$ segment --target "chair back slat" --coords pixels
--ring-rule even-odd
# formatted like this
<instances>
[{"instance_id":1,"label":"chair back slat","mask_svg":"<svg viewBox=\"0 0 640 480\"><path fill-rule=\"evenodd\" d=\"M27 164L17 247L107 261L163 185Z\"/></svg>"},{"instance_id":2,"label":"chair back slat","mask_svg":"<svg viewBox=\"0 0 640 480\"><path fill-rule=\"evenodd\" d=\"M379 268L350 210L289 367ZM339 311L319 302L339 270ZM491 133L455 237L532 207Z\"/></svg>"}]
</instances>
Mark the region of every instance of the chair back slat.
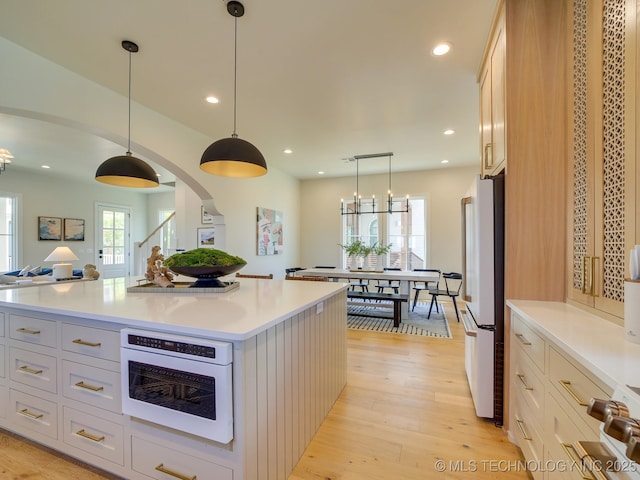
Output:
<instances>
[{"instance_id":1,"label":"chair back slat","mask_svg":"<svg viewBox=\"0 0 640 480\"><path fill-rule=\"evenodd\" d=\"M254 274L244 274L236 273L236 277L241 278L246 278L267 279L273 279L273 274L264 275Z\"/></svg>"},{"instance_id":2,"label":"chair back slat","mask_svg":"<svg viewBox=\"0 0 640 480\"><path fill-rule=\"evenodd\" d=\"M327 277L305 276L290 276L288 275L284 278L287 280L311 281L318 281L325 282L329 281Z\"/></svg>"}]
</instances>

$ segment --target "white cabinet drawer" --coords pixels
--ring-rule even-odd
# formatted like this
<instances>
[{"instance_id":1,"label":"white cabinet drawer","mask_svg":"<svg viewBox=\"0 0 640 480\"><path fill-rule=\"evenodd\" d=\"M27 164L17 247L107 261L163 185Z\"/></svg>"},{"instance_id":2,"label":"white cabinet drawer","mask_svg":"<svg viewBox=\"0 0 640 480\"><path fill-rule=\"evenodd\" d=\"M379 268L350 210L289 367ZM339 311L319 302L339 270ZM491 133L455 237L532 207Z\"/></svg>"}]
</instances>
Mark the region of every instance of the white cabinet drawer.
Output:
<instances>
[{"instance_id":1,"label":"white cabinet drawer","mask_svg":"<svg viewBox=\"0 0 640 480\"><path fill-rule=\"evenodd\" d=\"M521 346L522 350L543 373L545 372L545 364L544 360L545 352L545 342L543 338L536 333L516 314L512 311L512 342Z\"/></svg>"},{"instance_id":2,"label":"white cabinet drawer","mask_svg":"<svg viewBox=\"0 0 640 480\"><path fill-rule=\"evenodd\" d=\"M7 407L9 399L9 392L7 387L0 385L0 418L4 419L6 416Z\"/></svg>"},{"instance_id":3,"label":"white cabinet drawer","mask_svg":"<svg viewBox=\"0 0 640 480\"><path fill-rule=\"evenodd\" d=\"M112 361L119 362L119 353L120 341L119 332L107 330L91 327L64 323L62 326L62 348L66 351L72 352Z\"/></svg>"},{"instance_id":4,"label":"white cabinet drawer","mask_svg":"<svg viewBox=\"0 0 640 480\"><path fill-rule=\"evenodd\" d=\"M124 465L124 437L122 425L105 420L64 406L63 413L63 437L65 443L81 450L100 457L120 465Z\"/></svg>"},{"instance_id":5,"label":"white cabinet drawer","mask_svg":"<svg viewBox=\"0 0 640 480\"><path fill-rule=\"evenodd\" d=\"M41 389L55 394L57 390L57 361L55 357L20 349L14 347L10 347L10 378L15 381Z\"/></svg>"},{"instance_id":6,"label":"white cabinet drawer","mask_svg":"<svg viewBox=\"0 0 640 480\"><path fill-rule=\"evenodd\" d=\"M233 471L228 468L179 452L174 449L152 443L134 436L132 440L132 468L136 471L156 480L168 480L178 478L190 478L224 480L233 480Z\"/></svg>"},{"instance_id":7,"label":"white cabinet drawer","mask_svg":"<svg viewBox=\"0 0 640 480\"><path fill-rule=\"evenodd\" d=\"M16 390L11 389L10 394L10 404L8 409L9 421L10 425L15 428L18 432L26 430L55 439L57 439L57 404Z\"/></svg>"},{"instance_id":8,"label":"white cabinet drawer","mask_svg":"<svg viewBox=\"0 0 640 480\"><path fill-rule=\"evenodd\" d=\"M544 415L545 382L538 370L531 362L528 356L522 351L521 347L515 345L512 350L513 360L511 378L511 388L519 392L521 396L527 402L533 413L536 417L540 418Z\"/></svg>"},{"instance_id":9,"label":"white cabinet drawer","mask_svg":"<svg viewBox=\"0 0 640 480\"><path fill-rule=\"evenodd\" d=\"M4 345L0 345L0 378L5 378L6 374L5 369L5 347Z\"/></svg>"},{"instance_id":10,"label":"white cabinet drawer","mask_svg":"<svg viewBox=\"0 0 640 480\"><path fill-rule=\"evenodd\" d=\"M559 465L574 466L574 472L567 472L566 478L570 478L581 479L583 473L579 467L581 464L580 455L575 451L574 446L577 441L598 441L598 434L592 432L584 431L584 428L588 428L584 422L577 418L575 413L562 408L551 391L547 397L545 422L546 442L546 447L548 451L548 457L553 458Z\"/></svg>"},{"instance_id":11,"label":"white cabinet drawer","mask_svg":"<svg viewBox=\"0 0 640 480\"><path fill-rule=\"evenodd\" d=\"M121 379L119 373L69 361L63 360L62 364L63 378L62 387L64 396L71 399L120 414L121 410Z\"/></svg>"},{"instance_id":12,"label":"white cabinet drawer","mask_svg":"<svg viewBox=\"0 0 640 480\"><path fill-rule=\"evenodd\" d=\"M542 464L543 456L543 438L539 430L540 424L540 417L536 417L527 403L522 397L518 391L511 399L515 399L514 403L511 407L513 410L512 416L513 428L518 444L526 460L533 465L538 465ZM532 475L534 479L539 480L543 479L543 472L539 471L531 471Z\"/></svg>"},{"instance_id":13,"label":"white cabinet drawer","mask_svg":"<svg viewBox=\"0 0 640 480\"><path fill-rule=\"evenodd\" d=\"M601 422L586 414L586 409L591 398L607 399L611 397L612 391L606 391L601 388L577 367L560 354L553 346L549 350L549 378L550 382L557 390L559 394L575 412L577 416L584 420L597 437Z\"/></svg>"},{"instance_id":14,"label":"white cabinet drawer","mask_svg":"<svg viewBox=\"0 0 640 480\"><path fill-rule=\"evenodd\" d=\"M54 321L35 318L11 314L10 317L10 338L35 344L55 348L57 344L56 322Z\"/></svg>"}]
</instances>

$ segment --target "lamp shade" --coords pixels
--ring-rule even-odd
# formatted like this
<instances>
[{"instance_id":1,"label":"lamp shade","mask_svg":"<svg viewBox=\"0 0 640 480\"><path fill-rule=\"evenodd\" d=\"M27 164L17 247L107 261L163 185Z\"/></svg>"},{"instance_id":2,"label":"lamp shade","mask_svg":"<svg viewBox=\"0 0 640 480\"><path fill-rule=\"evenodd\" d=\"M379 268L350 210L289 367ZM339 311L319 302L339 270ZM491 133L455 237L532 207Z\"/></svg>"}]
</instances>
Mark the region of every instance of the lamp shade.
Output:
<instances>
[{"instance_id":1,"label":"lamp shade","mask_svg":"<svg viewBox=\"0 0 640 480\"><path fill-rule=\"evenodd\" d=\"M142 160L135 157L129 152L124 155L112 157L103 162L98 168L96 172L95 179L100 182L107 184L126 187L137 188L149 188L158 186L159 184L156 173L152 167Z\"/></svg>"},{"instance_id":2,"label":"lamp shade","mask_svg":"<svg viewBox=\"0 0 640 480\"><path fill-rule=\"evenodd\" d=\"M53 251L48 257L44 259L44 261L51 262L62 262L69 261L78 260L78 257L74 254L70 248L65 246L56 247Z\"/></svg>"},{"instance_id":3,"label":"lamp shade","mask_svg":"<svg viewBox=\"0 0 640 480\"><path fill-rule=\"evenodd\" d=\"M266 160L258 149L252 144L239 138L232 136L232 137L221 139L210 145L205 151L202 156L200 164L200 168L207 173L221 176L241 178L255 177L265 175L267 172Z\"/></svg>"}]
</instances>

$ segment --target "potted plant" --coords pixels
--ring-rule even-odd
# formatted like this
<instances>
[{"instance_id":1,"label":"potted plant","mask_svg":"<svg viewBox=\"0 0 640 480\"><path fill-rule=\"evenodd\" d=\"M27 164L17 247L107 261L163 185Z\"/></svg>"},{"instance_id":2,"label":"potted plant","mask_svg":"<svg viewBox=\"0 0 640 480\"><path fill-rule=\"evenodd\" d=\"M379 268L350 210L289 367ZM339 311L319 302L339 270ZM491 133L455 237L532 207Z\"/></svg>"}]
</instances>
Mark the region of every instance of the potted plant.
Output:
<instances>
[{"instance_id":1,"label":"potted plant","mask_svg":"<svg viewBox=\"0 0 640 480\"><path fill-rule=\"evenodd\" d=\"M378 244L377 242L371 247L373 252L376 256L376 270L382 270L382 256L387 254L390 252L392 245L391 243L386 245Z\"/></svg>"},{"instance_id":2,"label":"potted plant","mask_svg":"<svg viewBox=\"0 0 640 480\"><path fill-rule=\"evenodd\" d=\"M349 269L353 269L357 268L356 261L357 261L357 257L362 256L363 249L365 248L365 244L361 240L357 239L352 242L352 243L344 245L339 244L344 250L347 257L347 263Z\"/></svg>"}]
</instances>

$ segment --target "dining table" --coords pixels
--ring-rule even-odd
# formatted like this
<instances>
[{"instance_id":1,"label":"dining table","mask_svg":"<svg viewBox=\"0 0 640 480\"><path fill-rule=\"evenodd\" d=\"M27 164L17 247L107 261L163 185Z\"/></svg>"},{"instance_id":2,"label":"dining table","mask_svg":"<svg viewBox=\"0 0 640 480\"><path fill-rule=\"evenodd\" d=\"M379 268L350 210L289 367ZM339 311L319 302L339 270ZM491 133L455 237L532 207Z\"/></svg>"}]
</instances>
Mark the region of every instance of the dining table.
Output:
<instances>
[{"instance_id":1,"label":"dining table","mask_svg":"<svg viewBox=\"0 0 640 480\"><path fill-rule=\"evenodd\" d=\"M326 277L331 281L341 281L351 279L380 280L399 281L399 293L408 295L408 301L402 303L401 312L401 319L404 320L408 319L409 313L409 305L411 297L411 282L433 282L435 287L440 278L439 272L429 272L410 270L355 270L332 268L308 268L297 272L298 275L321 277ZM375 284L370 282L368 287L375 288Z\"/></svg>"}]
</instances>

